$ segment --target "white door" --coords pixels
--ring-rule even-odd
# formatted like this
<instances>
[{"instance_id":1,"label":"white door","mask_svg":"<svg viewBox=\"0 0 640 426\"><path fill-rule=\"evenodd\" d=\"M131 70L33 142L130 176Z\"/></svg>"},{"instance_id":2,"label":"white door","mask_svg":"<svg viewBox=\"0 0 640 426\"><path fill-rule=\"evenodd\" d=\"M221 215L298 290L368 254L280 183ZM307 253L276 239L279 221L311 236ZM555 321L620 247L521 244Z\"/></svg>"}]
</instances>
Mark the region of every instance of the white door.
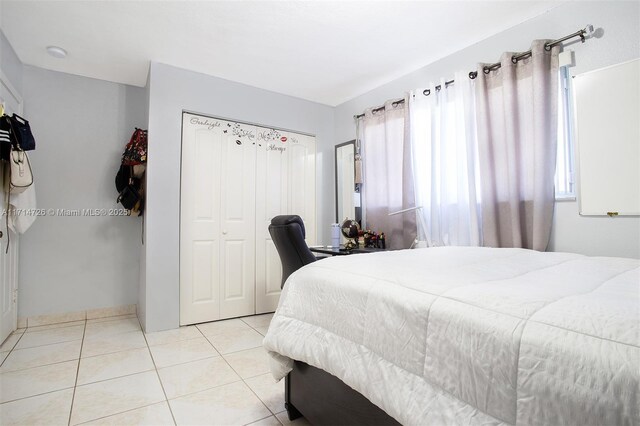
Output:
<instances>
[{"instance_id":1,"label":"white door","mask_svg":"<svg viewBox=\"0 0 640 426\"><path fill-rule=\"evenodd\" d=\"M284 214L288 214L289 170L289 144L282 142L281 138L286 137L279 131L258 127L257 132L258 139L257 158L257 166L256 231L257 240L256 253L256 314L275 311L278 303L281 290L282 267L277 251L268 231L268 227L273 217Z\"/></svg>"},{"instance_id":2,"label":"white door","mask_svg":"<svg viewBox=\"0 0 640 426\"><path fill-rule=\"evenodd\" d=\"M291 150L289 158L289 190L288 194L289 202L289 214L298 214L303 220L305 225L306 235L306 241L308 245L316 245L316 193L315 189L316 179L315 154L316 150L315 143L315 137L306 135L296 134L290 134L291 144Z\"/></svg>"},{"instance_id":3,"label":"white door","mask_svg":"<svg viewBox=\"0 0 640 426\"><path fill-rule=\"evenodd\" d=\"M0 345L17 327L17 290L18 248L19 240L18 235L4 226L5 220L0 227L2 234L0 241L0 286L1 290L0 299L1 316L0 321ZM10 241L8 253L5 254L8 242L7 234L9 234ZM2 184L2 176L0 173L0 184Z\"/></svg>"},{"instance_id":4,"label":"white door","mask_svg":"<svg viewBox=\"0 0 640 426\"><path fill-rule=\"evenodd\" d=\"M18 235L6 228L6 217L0 216L1 221L0 226L0 232L2 232L0 239L0 344L4 341L8 335L17 328L17 291L18 249L19 239ZM0 102L3 106L7 114L17 113L22 114L22 101L20 96L5 77L0 70ZM3 195L3 204L0 208L6 209L7 205L6 200L6 195L3 190L4 186L2 169L0 166L0 189ZM6 253L7 245L10 240L8 253Z\"/></svg>"},{"instance_id":5,"label":"white door","mask_svg":"<svg viewBox=\"0 0 640 426\"><path fill-rule=\"evenodd\" d=\"M256 146L255 127L234 123L222 139L223 144L221 186L221 225L222 229L220 258L222 278L220 313L220 318L227 318L255 314L255 240L256 180Z\"/></svg>"},{"instance_id":6,"label":"white door","mask_svg":"<svg viewBox=\"0 0 640 426\"><path fill-rule=\"evenodd\" d=\"M180 324L184 325L250 314L254 313L255 236L255 128L235 123L184 113L183 118L181 197L180 273Z\"/></svg>"},{"instance_id":7,"label":"white door","mask_svg":"<svg viewBox=\"0 0 640 426\"><path fill-rule=\"evenodd\" d=\"M315 224L315 137L257 127L258 141L256 220L257 224L256 269L256 313L274 312L277 307L281 291L282 266L279 257L268 231L268 226L274 216L285 214L296 214L302 217L305 224L307 244L315 244L316 235Z\"/></svg>"}]
</instances>

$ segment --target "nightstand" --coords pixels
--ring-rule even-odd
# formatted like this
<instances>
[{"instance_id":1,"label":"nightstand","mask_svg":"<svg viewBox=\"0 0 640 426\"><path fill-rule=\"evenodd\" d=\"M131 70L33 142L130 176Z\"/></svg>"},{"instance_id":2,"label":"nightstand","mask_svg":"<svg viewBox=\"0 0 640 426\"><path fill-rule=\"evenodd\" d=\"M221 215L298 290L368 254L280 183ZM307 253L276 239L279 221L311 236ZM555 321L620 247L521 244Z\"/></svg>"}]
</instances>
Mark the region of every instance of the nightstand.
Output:
<instances>
[{"instance_id":1,"label":"nightstand","mask_svg":"<svg viewBox=\"0 0 640 426\"><path fill-rule=\"evenodd\" d=\"M388 249L372 248L356 248L351 250L347 250L343 248L331 247L322 246L318 247L309 247L310 251L315 253L328 255L331 256L341 256L345 255L358 254L380 252L385 251Z\"/></svg>"}]
</instances>

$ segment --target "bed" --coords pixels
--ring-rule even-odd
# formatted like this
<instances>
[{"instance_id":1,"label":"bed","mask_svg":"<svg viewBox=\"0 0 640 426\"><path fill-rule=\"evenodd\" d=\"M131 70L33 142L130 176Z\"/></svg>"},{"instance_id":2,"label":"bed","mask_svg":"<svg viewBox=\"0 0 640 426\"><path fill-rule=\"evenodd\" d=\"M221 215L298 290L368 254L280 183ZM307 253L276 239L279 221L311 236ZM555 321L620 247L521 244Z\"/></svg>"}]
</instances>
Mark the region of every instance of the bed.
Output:
<instances>
[{"instance_id":1,"label":"bed","mask_svg":"<svg viewBox=\"0 0 640 426\"><path fill-rule=\"evenodd\" d=\"M634 259L591 257L565 253L542 253L529 250L449 247L398 251L329 258L303 267L289 277L264 342L275 379L287 378L287 402L300 390L312 424L317 414L336 406L336 399L341 385L381 412L380 417L361 423L449 424L640 424L640 261ZM323 389L331 379L336 382L328 393L312 402L313 389ZM288 405L290 415L300 408ZM358 423L350 417L340 423ZM360 410L356 401L347 403Z\"/></svg>"}]
</instances>

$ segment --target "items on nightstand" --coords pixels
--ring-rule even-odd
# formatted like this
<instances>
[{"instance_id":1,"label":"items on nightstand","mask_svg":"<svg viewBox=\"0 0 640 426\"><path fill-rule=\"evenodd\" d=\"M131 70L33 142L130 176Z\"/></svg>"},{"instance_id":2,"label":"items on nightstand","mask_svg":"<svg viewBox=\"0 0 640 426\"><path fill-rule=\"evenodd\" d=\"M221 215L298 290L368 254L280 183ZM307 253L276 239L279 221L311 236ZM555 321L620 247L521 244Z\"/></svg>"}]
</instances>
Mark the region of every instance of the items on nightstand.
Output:
<instances>
[{"instance_id":1,"label":"items on nightstand","mask_svg":"<svg viewBox=\"0 0 640 426\"><path fill-rule=\"evenodd\" d=\"M339 223L332 223L331 226L332 246L338 247L340 244L340 239L341 227Z\"/></svg>"},{"instance_id":2,"label":"items on nightstand","mask_svg":"<svg viewBox=\"0 0 640 426\"><path fill-rule=\"evenodd\" d=\"M343 245L346 250L350 250L356 248L358 245L357 240L359 235L360 227L357 221L346 218L343 222L340 229L343 235L348 241Z\"/></svg>"},{"instance_id":3,"label":"items on nightstand","mask_svg":"<svg viewBox=\"0 0 640 426\"><path fill-rule=\"evenodd\" d=\"M378 234L368 229L363 232L364 247L369 248L386 249L386 238L383 232Z\"/></svg>"}]
</instances>

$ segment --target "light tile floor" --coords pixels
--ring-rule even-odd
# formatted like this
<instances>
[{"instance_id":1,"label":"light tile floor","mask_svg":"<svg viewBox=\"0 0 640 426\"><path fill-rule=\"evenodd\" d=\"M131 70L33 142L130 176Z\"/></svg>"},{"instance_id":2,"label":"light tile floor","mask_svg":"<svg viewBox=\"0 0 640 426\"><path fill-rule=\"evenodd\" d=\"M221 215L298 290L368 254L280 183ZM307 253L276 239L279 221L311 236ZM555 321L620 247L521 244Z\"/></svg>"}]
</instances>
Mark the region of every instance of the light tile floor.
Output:
<instances>
[{"instance_id":1,"label":"light tile floor","mask_svg":"<svg viewBox=\"0 0 640 426\"><path fill-rule=\"evenodd\" d=\"M136 315L131 315L65 323L17 330L0 347L0 425L74 425L79 424L114 425L290 425L309 425L303 418L289 423L284 407L284 384L275 382L269 373L268 358L261 344L272 316L268 314L209 323L156 333L143 333Z\"/></svg>"}]
</instances>

